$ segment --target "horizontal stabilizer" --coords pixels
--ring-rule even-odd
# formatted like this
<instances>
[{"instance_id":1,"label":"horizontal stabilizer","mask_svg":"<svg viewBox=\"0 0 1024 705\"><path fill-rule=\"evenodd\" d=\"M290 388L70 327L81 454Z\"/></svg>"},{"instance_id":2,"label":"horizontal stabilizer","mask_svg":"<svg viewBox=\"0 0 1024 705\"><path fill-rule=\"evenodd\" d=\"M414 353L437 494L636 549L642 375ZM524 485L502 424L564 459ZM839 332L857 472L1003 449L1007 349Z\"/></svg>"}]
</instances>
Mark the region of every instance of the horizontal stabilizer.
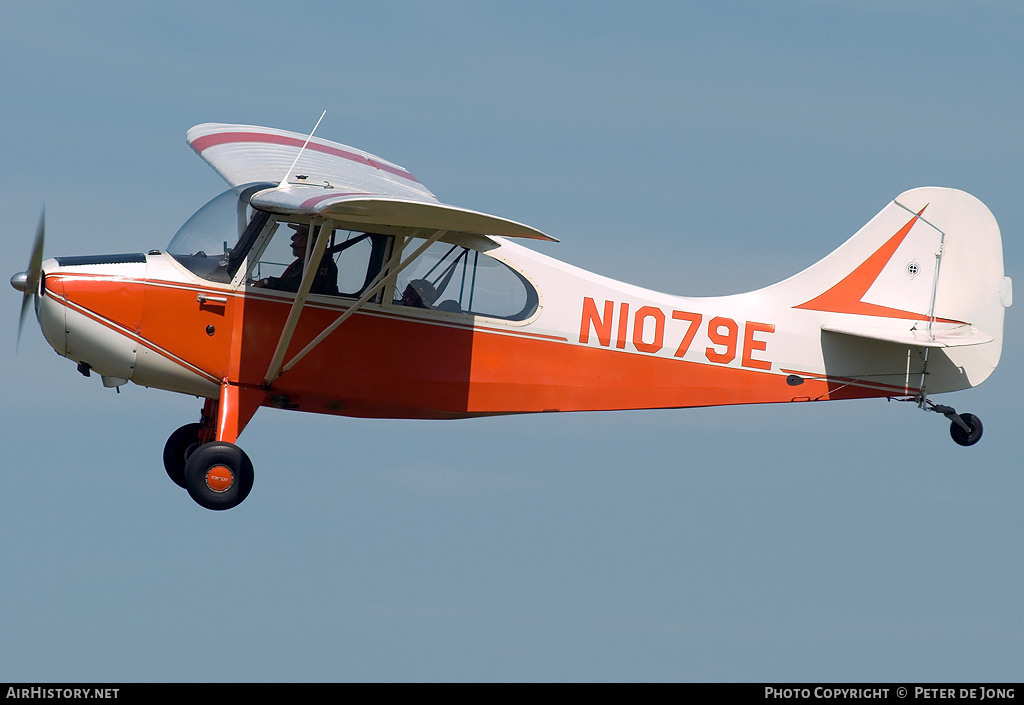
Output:
<instances>
[{"instance_id":1,"label":"horizontal stabilizer","mask_svg":"<svg viewBox=\"0 0 1024 705\"><path fill-rule=\"evenodd\" d=\"M978 345L991 342L996 338L980 332L968 325L958 325L954 326L933 324L931 334L927 329L927 322L918 322L914 327L902 330L884 327L845 327L834 325L823 325L822 330L835 333L909 346L937 348L945 348Z\"/></svg>"}]
</instances>

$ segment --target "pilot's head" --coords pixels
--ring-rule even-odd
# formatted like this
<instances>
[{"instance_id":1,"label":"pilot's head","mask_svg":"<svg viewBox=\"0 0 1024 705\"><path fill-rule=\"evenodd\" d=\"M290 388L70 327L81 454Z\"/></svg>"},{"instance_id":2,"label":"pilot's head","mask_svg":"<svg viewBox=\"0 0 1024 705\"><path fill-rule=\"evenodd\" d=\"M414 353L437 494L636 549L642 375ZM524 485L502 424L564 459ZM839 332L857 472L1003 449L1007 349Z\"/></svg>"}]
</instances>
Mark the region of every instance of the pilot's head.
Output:
<instances>
[{"instance_id":1,"label":"pilot's head","mask_svg":"<svg viewBox=\"0 0 1024 705\"><path fill-rule=\"evenodd\" d=\"M403 293L402 302L403 305L429 309L438 296L435 288L427 279L416 279L409 282Z\"/></svg>"},{"instance_id":2,"label":"pilot's head","mask_svg":"<svg viewBox=\"0 0 1024 705\"><path fill-rule=\"evenodd\" d=\"M291 238L292 255L298 258L304 257L308 242L309 226L304 224L288 224L294 231Z\"/></svg>"}]
</instances>

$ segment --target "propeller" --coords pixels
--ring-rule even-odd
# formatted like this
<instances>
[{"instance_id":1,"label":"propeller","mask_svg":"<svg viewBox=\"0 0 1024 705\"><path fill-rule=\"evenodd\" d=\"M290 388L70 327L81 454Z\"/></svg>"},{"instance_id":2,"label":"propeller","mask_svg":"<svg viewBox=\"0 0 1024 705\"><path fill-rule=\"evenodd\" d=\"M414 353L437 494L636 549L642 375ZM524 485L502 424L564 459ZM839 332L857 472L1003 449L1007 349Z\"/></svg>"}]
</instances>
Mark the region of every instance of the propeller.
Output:
<instances>
[{"instance_id":1,"label":"propeller","mask_svg":"<svg viewBox=\"0 0 1024 705\"><path fill-rule=\"evenodd\" d=\"M38 289L42 272L41 268L43 255L45 226L45 207L41 215L33 246L28 268L26 271L15 274L11 279L12 286L23 293L23 297L18 332L18 343L20 346L20 338L26 313L32 300Z\"/></svg>"}]
</instances>

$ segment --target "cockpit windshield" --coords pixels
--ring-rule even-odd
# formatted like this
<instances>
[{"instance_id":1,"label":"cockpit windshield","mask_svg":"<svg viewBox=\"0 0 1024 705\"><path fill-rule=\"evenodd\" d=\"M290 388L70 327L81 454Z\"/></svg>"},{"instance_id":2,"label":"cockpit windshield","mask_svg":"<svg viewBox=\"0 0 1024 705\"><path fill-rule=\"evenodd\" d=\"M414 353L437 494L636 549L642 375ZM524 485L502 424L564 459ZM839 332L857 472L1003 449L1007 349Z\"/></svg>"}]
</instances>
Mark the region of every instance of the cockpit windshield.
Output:
<instances>
[{"instance_id":1,"label":"cockpit windshield","mask_svg":"<svg viewBox=\"0 0 1024 705\"><path fill-rule=\"evenodd\" d=\"M206 204L182 225L168 246L166 251L180 263L198 276L214 281L230 282L256 236L269 218L269 214L254 210L249 204L250 195L274 185L260 183L229 189Z\"/></svg>"}]
</instances>

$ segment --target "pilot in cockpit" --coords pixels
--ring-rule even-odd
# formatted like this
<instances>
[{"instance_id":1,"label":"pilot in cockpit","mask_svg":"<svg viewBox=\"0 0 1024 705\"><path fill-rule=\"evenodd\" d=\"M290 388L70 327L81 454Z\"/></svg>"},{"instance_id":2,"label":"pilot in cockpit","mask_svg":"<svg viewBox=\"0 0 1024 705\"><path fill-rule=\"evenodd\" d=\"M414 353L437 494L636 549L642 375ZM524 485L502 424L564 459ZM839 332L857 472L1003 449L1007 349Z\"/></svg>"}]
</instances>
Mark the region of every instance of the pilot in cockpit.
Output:
<instances>
[{"instance_id":1,"label":"pilot in cockpit","mask_svg":"<svg viewBox=\"0 0 1024 705\"><path fill-rule=\"evenodd\" d=\"M296 260L286 268L280 277L268 277L254 282L253 286L293 292L297 292L301 282L309 237L309 226L304 224L288 224L294 231L291 237L291 245L292 253ZM325 253L316 272L310 291L311 294L338 295L338 268L330 254Z\"/></svg>"},{"instance_id":2,"label":"pilot in cockpit","mask_svg":"<svg viewBox=\"0 0 1024 705\"><path fill-rule=\"evenodd\" d=\"M429 309L437 298L437 293L434 286L427 279L413 279L406 287L400 300L400 304L406 306Z\"/></svg>"}]
</instances>

